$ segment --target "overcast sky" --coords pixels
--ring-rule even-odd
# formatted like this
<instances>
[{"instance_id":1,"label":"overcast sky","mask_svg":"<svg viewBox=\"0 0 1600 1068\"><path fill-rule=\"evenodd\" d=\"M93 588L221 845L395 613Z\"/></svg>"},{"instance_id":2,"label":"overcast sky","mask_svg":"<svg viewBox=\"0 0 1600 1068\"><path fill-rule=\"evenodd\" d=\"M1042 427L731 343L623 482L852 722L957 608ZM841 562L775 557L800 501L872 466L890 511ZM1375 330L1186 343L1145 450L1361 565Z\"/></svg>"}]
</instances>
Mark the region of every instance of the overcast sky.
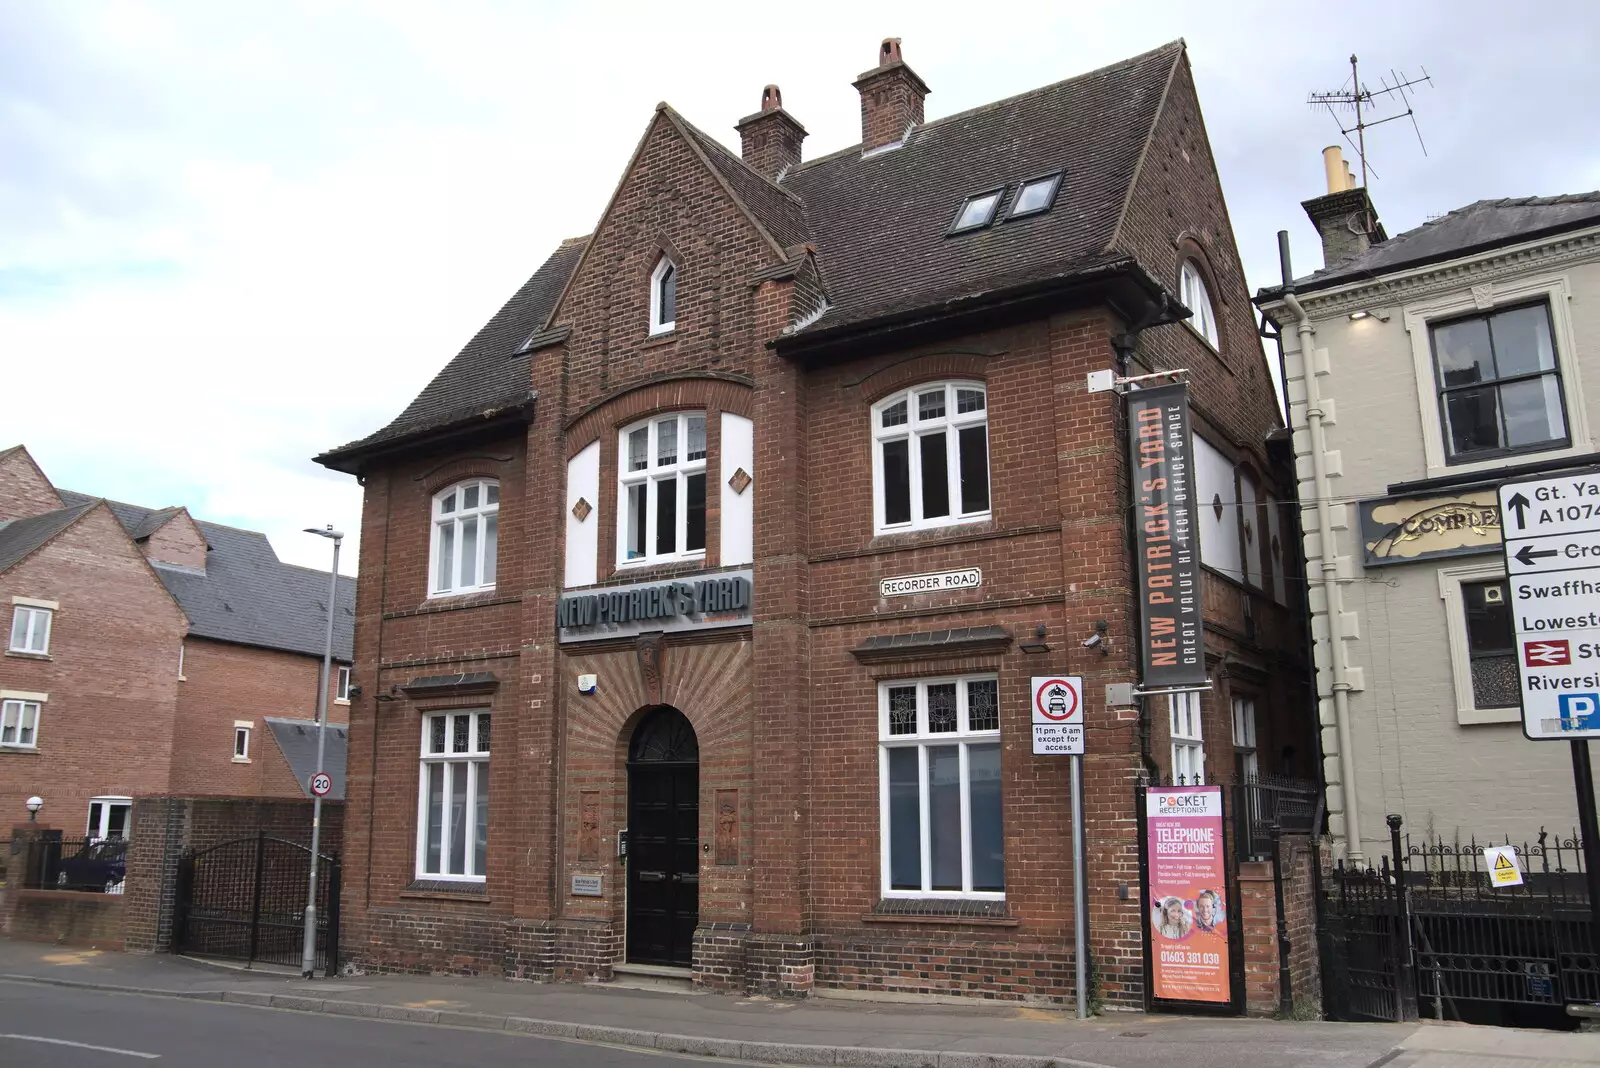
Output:
<instances>
[{"instance_id":1,"label":"overcast sky","mask_svg":"<svg viewBox=\"0 0 1600 1068\"><path fill-rule=\"evenodd\" d=\"M357 531L361 496L354 480L311 464L311 455L371 432L397 413L564 237L589 233L659 99L738 150L732 124L757 108L763 84L779 83L786 106L808 129L807 159L860 141L855 76L873 65L881 37L901 36L906 59L931 87L926 117L935 119L1105 64L1184 36L1251 286L1276 281L1275 231L1291 230L1298 274L1318 267L1321 253L1298 202L1323 191L1319 149L1339 139L1333 119L1303 103L1308 90L1339 88L1357 51L1371 88L1392 68L1434 77L1414 98L1427 156L1404 119L1370 134L1374 200L1391 235L1479 198L1584 191L1600 187L1599 3L1566 3L1268 3L1002 4L747 2L741 4L293 2L56 3L0 0L0 447L24 442L58 485L150 506L187 505L198 517L267 531L284 559L326 567L327 543L297 531L329 522Z\"/></svg>"}]
</instances>

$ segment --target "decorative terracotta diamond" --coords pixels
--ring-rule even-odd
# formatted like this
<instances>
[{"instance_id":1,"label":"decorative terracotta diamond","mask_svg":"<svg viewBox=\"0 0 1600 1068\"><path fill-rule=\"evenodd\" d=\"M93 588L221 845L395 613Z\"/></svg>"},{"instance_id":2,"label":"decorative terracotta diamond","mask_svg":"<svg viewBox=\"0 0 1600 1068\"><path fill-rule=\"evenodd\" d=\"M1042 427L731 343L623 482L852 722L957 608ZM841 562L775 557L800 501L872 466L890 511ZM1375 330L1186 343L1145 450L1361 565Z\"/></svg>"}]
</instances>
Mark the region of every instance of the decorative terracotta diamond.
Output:
<instances>
[{"instance_id":1,"label":"decorative terracotta diamond","mask_svg":"<svg viewBox=\"0 0 1600 1068\"><path fill-rule=\"evenodd\" d=\"M752 477L740 466L730 478L728 484L737 494L742 495L752 482Z\"/></svg>"},{"instance_id":2,"label":"decorative terracotta diamond","mask_svg":"<svg viewBox=\"0 0 1600 1068\"><path fill-rule=\"evenodd\" d=\"M571 510L573 514L580 523L586 520L592 509L591 505L584 498L580 497Z\"/></svg>"}]
</instances>

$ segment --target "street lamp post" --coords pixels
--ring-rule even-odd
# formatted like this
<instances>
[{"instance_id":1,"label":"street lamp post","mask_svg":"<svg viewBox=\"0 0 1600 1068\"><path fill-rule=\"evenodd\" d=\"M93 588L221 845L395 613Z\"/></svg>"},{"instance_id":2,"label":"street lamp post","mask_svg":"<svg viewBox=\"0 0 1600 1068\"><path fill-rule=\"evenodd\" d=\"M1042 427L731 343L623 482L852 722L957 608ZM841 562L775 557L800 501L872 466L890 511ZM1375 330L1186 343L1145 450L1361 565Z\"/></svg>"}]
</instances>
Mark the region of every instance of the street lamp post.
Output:
<instances>
[{"instance_id":1,"label":"street lamp post","mask_svg":"<svg viewBox=\"0 0 1600 1068\"><path fill-rule=\"evenodd\" d=\"M333 559L328 602L324 654L321 667L317 706L317 753L314 777L322 774L324 761L328 693L330 681L338 581L338 564L343 533L335 530L330 523L325 529L305 528L305 532L331 539L333 543ZM322 796L313 790L313 820L308 897L304 915L304 933L301 971L304 978L311 978L315 973L316 906Z\"/></svg>"}]
</instances>

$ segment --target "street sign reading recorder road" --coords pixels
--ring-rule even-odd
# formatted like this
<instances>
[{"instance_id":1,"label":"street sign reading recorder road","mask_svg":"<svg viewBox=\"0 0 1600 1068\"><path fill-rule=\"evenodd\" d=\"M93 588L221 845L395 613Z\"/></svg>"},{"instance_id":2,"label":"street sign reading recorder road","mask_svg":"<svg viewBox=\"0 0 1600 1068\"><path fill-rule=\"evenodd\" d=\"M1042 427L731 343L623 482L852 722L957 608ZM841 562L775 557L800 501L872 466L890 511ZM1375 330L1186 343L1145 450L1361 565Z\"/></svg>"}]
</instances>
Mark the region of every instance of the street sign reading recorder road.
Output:
<instances>
[{"instance_id":1,"label":"street sign reading recorder road","mask_svg":"<svg viewBox=\"0 0 1600 1068\"><path fill-rule=\"evenodd\" d=\"M1499 490L1505 564L1508 579L1525 734L1530 740L1572 740L1600 737L1600 473L1588 472L1505 483Z\"/></svg>"}]
</instances>

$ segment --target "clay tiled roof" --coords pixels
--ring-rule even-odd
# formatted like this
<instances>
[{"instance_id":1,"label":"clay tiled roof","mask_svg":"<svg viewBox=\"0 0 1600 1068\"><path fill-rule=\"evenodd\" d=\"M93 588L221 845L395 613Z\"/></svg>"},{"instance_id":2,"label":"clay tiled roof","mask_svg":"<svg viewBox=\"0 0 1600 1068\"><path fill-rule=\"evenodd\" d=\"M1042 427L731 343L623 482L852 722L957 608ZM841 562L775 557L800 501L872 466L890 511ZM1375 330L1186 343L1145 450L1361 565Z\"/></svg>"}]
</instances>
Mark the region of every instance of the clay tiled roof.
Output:
<instances>
[{"instance_id":1,"label":"clay tiled roof","mask_svg":"<svg viewBox=\"0 0 1600 1068\"><path fill-rule=\"evenodd\" d=\"M950 304L1049 279L1077 278L1130 260L1113 246L1132 184L1184 45L1180 40L1114 65L914 128L901 146L864 155L859 145L795 167L773 182L663 104L660 109L775 245L774 259L800 262L792 250L809 243L826 292L826 311L804 324L803 336ZM528 339L561 340L549 318L587 243L587 238L566 241L399 417L377 433L319 456L319 463L351 471L376 449L452 429L525 405L531 400ZM1054 205L1045 213L1005 220L1022 180L1058 170L1064 175ZM1006 185L993 225L951 237L947 229L966 196Z\"/></svg>"},{"instance_id":2,"label":"clay tiled roof","mask_svg":"<svg viewBox=\"0 0 1600 1068\"><path fill-rule=\"evenodd\" d=\"M1144 148L1150 136L1167 83L1184 47L1177 41L1132 59L916 128L900 148L864 156L857 147L798 166L781 183L800 196L827 286L830 309L810 330L824 330L1062 272L1064 268L1101 262L1107 255ZM1045 213L1003 222L1021 180L1057 170L1065 172L1054 206ZM946 232L966 197L1004 184L1008 191L991 226L951 237Z\"/></svg>"},{"instance_id":3,"label":"clay tiled roof","mask_svg":"<svg viewBox=\"0 0 1600 1068\"><path fill-rule=\"evenodd\" d=\"M341 470L353 457L372 448L520 406L530 401L530 354L518 353L529 336L542 329L589 238L567 239L397 418L379 431L319 456L317 461Z\"/></svg>"}]
</instances>

